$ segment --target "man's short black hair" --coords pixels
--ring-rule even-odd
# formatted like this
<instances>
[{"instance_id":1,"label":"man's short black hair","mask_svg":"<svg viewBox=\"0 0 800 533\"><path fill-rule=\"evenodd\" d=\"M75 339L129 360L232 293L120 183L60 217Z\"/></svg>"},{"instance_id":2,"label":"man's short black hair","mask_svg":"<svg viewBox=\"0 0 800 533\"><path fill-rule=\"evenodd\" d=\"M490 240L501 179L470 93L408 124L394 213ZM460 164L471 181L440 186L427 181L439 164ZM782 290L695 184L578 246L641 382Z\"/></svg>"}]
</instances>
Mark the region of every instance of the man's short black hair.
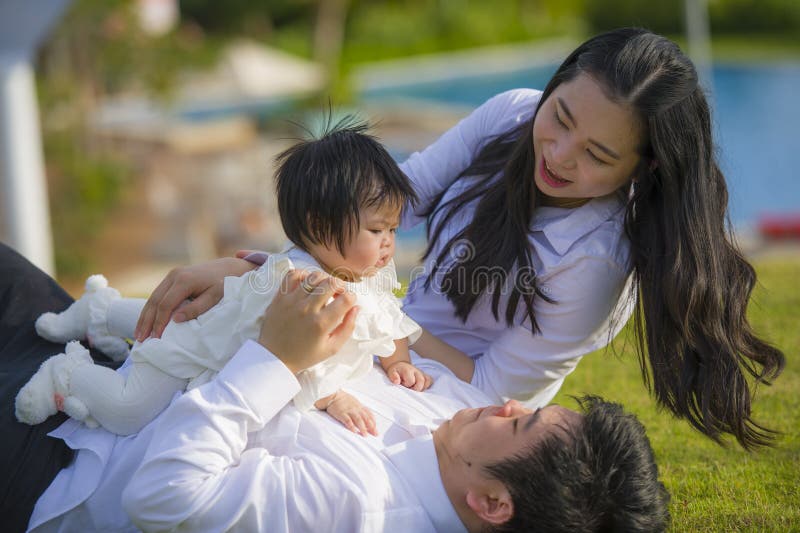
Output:
<instances>
[{"instance_id":1,"label":"man's short black hair","mask_svg":"<svg viewBox=\"0 0 800 533\"><path fill-rule=\"evenodd\" d=\"M619 404L606 402L597 397L588 396L578 400L585 415L579 426L568 431L569 436L553 434L522 454L487 467L489 475L503 482L511 493L515 512L509 521L489 530L495 532L658 532L666 529L670 518L668 508L669 494L658 478L658 472L651 447L643 426L633 415L625 413Z\"/></svg>"},{"instance_id":2,"label":"man's short black hair","mask_svg":"<svg viewBox=\"0 0 800 533\"><path fill-rule=\"evenodd\" d=\"M325 132L317 138L299 142L277 156L276 186L279 212L284 232L291 241L302 248L309 244L334 244L343 255L346 241L357 231L360 223L359 210L364 207L381 207L389 205L399 208L416 204L416 196L410 181L380 142L368 132L368 124L348 115L330 127L330 118Z\"/></svg>"}]
</instances>

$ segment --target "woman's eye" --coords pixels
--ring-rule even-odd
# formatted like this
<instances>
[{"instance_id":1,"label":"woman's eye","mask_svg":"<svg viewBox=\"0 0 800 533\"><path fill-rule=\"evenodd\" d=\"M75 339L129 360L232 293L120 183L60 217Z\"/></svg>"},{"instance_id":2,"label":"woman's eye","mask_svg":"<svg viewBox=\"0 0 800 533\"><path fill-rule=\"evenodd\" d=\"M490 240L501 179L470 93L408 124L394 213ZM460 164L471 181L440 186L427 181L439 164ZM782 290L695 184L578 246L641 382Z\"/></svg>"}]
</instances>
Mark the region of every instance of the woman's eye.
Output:
<instances>
[{"instance_id":1,"label":"woman's eye","mask_svg":"<svg viewBox=\"0 0 800 533\"><path fill-rule=\"evenodd\" d=\"M389 230L391 231L390 232L394 234L395 233L397 232L397 228L393 228Z\"/></svg>"},{"instance_id":2,"label":"woman's eye","mask_svg":"<svg viewBox=\"0 0 800 533\"><path fill-rule=\"evenodd\" d=\"M554 118L560 126L566 129L567 127L567 125L561 120L557 110L554 113Z\"/></svg>"},{"instance_id":3,"label":"woman's eye","mask_svg":"<svg viewBox=\"0 0 800 533\"><path fill-rule=\"evenodd\" d=\"M587 150L587 152L592 160L598 164L605 165L609 164L607 162L597 157L591 150Z\"/></svg>"}]
</instances>

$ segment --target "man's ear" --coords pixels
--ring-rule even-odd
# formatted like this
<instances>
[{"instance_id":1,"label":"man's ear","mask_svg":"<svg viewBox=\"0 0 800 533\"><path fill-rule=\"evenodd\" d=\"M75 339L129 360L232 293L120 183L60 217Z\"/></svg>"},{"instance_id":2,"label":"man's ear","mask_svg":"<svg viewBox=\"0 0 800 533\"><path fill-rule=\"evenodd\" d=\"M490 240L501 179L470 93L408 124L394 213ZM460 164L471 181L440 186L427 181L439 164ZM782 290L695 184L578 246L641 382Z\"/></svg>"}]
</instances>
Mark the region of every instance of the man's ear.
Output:
<instances>
[{"instance_id":1,"label":"man's ear","mask_svg":"<svg viewBox=\"0 0 800 533\"><path fill-rule=\"evenodd\" d=\"M491 485L493 486L480 490L470 489L466 495L466 501L471 510L483 521L494 525L498 525L506 522L512 518L514 510L512 498L503 483L498 482Z\"/></svg>"}]
</instances>

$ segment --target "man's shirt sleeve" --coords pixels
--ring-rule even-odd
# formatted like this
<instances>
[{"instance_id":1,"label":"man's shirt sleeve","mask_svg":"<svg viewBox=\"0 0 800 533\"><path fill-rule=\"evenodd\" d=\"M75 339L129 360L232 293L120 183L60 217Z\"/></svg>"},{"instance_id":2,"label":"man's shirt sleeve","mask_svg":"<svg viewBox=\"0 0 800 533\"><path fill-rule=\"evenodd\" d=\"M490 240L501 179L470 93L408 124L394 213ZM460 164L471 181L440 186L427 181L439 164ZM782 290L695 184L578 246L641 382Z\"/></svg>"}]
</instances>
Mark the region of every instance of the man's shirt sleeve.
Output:
<instances>
[{"instance_id":1,"label":"man's shirt sleeve","mask_svg":"<svg viewBox=\"0 0 800 533\"><path fill-rule=\"evenodd\" d=\"M336 524L344 530L359 530L358 496L348 489L348 481L331 464L311 455L297 454L293 457L274 455L265 447L247 448L248 434L262 429L289 403L300 387L295 377L278 359L257 343L248 340L214 380L183 395L163 414L141 466L123 493L123 505L134 523L145 530L171 530L179 527L199 531L219 531L233 529L256 531L311 531L320 524Z\"/></svg>"}]
</instances>

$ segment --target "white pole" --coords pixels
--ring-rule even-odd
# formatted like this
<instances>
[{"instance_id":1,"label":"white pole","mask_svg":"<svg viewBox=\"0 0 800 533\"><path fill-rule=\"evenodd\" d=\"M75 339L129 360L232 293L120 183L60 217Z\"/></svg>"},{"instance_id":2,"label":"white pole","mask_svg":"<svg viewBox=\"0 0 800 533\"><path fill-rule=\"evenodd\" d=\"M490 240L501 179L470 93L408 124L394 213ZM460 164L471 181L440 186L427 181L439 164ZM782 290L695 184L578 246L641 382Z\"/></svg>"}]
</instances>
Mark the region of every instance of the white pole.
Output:
<instances>
[{"instance_id":1,"label":"white pole","mask_svg":"<svg viewBox=\"0 0 800 533\"><path fill-rule=\"evenodd\" d=\"M4 50L0 55L0 191L3 203L3 225L7 234L8 243L37 266L49 274L54 275L53 250L46 183L33 69L27 53Z\"/></svg>"},{"instance_id":2,"label":"white pole","mask_svg":"<svg viewBox=\"0 0 800 533\"><path fill-rule=\"evenodd\" d=\"M712 59L710 40L710 26L709 22L707 0L685 0L684 5L689 54L696 66L701 83L707 92L713 92Z\"/></svg>"}]
</instances>

